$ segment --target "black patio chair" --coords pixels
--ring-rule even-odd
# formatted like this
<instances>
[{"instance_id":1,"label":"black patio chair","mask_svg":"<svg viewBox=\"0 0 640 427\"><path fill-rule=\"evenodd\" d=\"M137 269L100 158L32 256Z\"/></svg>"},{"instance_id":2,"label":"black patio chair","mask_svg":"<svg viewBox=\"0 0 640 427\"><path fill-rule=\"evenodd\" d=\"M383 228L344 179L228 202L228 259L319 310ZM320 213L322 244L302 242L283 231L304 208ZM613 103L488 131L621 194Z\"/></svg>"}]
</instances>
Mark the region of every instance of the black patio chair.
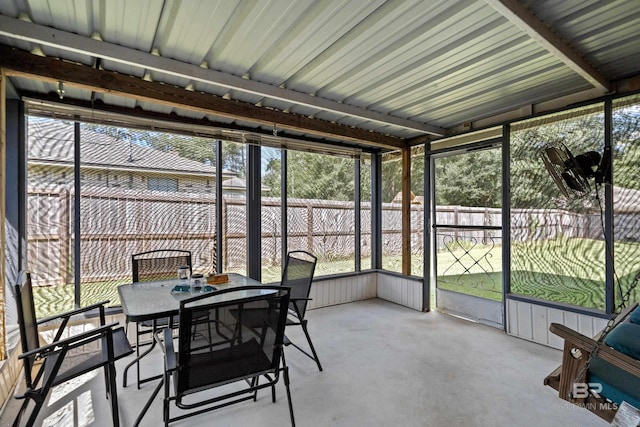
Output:
<instances>
[{"instance_id":1,"label":"black patio chair","mask_svg":"<svg viewBox=\"0 0 640 427\"><path fill-rule=\"evenodd\" d=\"M276 401L275 387L282 371L287 395L291 424L295 424L290 392L288 371L283 350L284 331L289 303L289 288L275 286L250 286L231 288L197 296L180 302L178 350L174 348L173 335L168 327L154 335L165 354L165 374L143 410L135 425L139 423L164 384L163 419L165 424L248 400L256 400L258 390L268 388L272 389L272 401ZM171 401L180 409L191 411L172 418L170 413ZM201 315L204 310L210 312L209 322L203 322ZM212 390L232 383L238 386Z\"/></svg>"},{"instance_id":2,"label":"black patio chair","mask_svg":"<svg viewBox=\"0 0 640 427\"><path fill-rule=\"evenodd\" d=\"M307 340L311 354L285 337L285 345L292 345L308 357L315 361L320 371L323 370L310 336L305 317L308 302L311 300L309 297L317 260L315 256L308 252L304 251L290 251L287 256L285 267L280 285L291 288L291 295L289 309L289 316L287 322L287 326L301 326Z\"/></svg>"},{"instance_id":3,"label":"black patio chair","mask_svg":"<svg viewBox=\"0 0 640 427\"><path fill-rule=\"evenodd\" d=\"M15 397L24 401L14 422L13 427L20 425L21 418L31 401L35 404L27 421L26 426L33 426L44 403L52 388L74 378L99 368L104 368L107 400L110 400L113 425L119 427L119 416L117 395L115 361L133 352L123 328L113 324L105 325L105 305L107 301L53 316L36 320L30 271L22 271L15 287L15 297L17 308L22 349L23 353L19 357L24 363L24 372L26 389L24 393ZM93 311L99 314L100 326L82 333L72 334L69 323L73 316L86 315ZM53 324L58 328L52 342L41 346L38 325Z\"/></svg>"},{"instance_id":4,"label":"black patio chair","mask_svg":"<svg viewBox=\"0 0 640 427\"><path fill-rule=\"evenodd\" d=\"M192 256L190 251L174 249L159 249L135 254L131 255L132 273L132 279L134 283L173 279L177 277L177 271L179 266L188 266L191 270L192 264ZM137 376L137 386L139 390L141 384L158 377L141 378L140 367L139 360L152 351L155 346L155 342L152 337L147 343L141 343L140 337L146 335L152 336L155 331L172 323L177 328L177 315L173 319L167 318L163 318L140 322L136 322L136 339L135 343L136 353L136 359L126 366L123 373L123 386L126 387L127 383L127 373L129 368L135 364ZM142 355L139 348L144 345L151 345ZM126 322L128 331L129 320L127 318Z\"/></svg>"}]
</instances>

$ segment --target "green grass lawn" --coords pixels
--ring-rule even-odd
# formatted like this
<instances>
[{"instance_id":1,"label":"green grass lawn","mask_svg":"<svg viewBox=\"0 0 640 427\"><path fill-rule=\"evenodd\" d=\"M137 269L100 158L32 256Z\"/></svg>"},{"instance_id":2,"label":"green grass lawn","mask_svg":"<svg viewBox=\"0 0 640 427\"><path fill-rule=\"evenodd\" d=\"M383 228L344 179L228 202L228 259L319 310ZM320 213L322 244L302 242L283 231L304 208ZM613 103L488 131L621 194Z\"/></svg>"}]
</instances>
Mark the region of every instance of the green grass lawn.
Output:
<instances>
[{"instance_id":1,"label":"green grass lawn","mask_svg":"<svg viewBox=\"0 0 640 427\"><path fill-rule=\"evenodd\" d=\"M453 251L443 250L436 253L436 260L437 288L458 292L498 301L502 301L502 248L498 246L483 246L479 245L465 251L460 248Z\"/></svg>"},{"instance_id":2,"label":"green grass lawn","mask_svg":"<svg viewBox=\"0 0 640 427\"><path fill-rule=\"evenodd\" d=\"M74 287L72 283L64 286L34 287L34 300L37 314L39 318L74 309ZM108 306L119 306L120 304L117 287L123 284L130 283L130 277L119 280L81 283L81 300L83 305L88 305L98 302L109 300ZM354 271L354 260L339 260L328 262L319 262L316 269L315 276L317 277ZM262 268L262 283L279 282L281 277L281 269L278 265L270 268ZM234 272L246 275L246 271L229 269L229 273ZM363 265L370 266L370 260L363 261Z\"/></svg>"},{"instance_id":3,"label":"green grass lawn","mask_svg":"<svg viewBox=\"0 0 640 427\"><path fill-rule=\"evenodd\" d=\"M605 243L601 240L561 237L556 239L523 244L512 244L511 289L513 293L580 306L599 309L605 309ZM614 247L616 276L615 298L617 304L620 300L620 294L626 292L635 274L640 268L640 242L616 242ZM630 301L637 301L640 294L637 289Z\"/></svg>"},{"instance_id":4,"label":"green grass lawn","mask_svg":"<svg viewBox=\"0 0 640 427\"><path fill-rule=\"evenodd\" d=\"M511 292L517 294L586 307L603 309L605 297L604 284L604 246L602 241L560 238L552 241L512 245L512 256ZM495 247L488 251L482 248L474 248L469 253L472 257L465 258L464 252L451 253L442 251L437 254L437 287L499 301L502 299L502 248ZM74 293L73 285L34 288L34 297L38 318L73 309ZM618 243L615 247L617 275L623 291L627 289L640 265L640 243ZM128 277L118 281L82 283L81 288L81 298L84 305L110 299L110 306L120 306L116 287L129 281ZM350 260L320 261L317 266L316 277L354 271L354 261ZM280 266L262 269L262 281L266 283L279 281L281 273ZM397 256L383 256L383 269L399 272L401 268L401 258ZM422 276L422 257L412 256L412 275ZM362 268L369 269L370 259L362 259ZM640 297L640 291L636 290L631 300L636 302ZM464 266L455 261L456 257L461 259ZM620 295L616 289L616 298ZM480 260L476 265L473 260Z\"/></svg>"},{"instance_id":5,"label":"green grass lawn","mask_svg":"<svg viewBox=\"0 0 640 427\"><path fill-rule=\"evenodd\" d=\"M72 283L64 286L34 287L34 299L38 318L74 309L74 287ZM123 284L130 283L130 277L119 280L81 283L81 300L83 305L88 305L98 302L109 300L108 306L119 306L120 304L117 287ZM335 274L354 272L354 262L352 258L345 260L319 261L316 268L315 276L318 277ZM279 266L262 268L262 283L268 283L279 282L281 277L281 270ZM401 263L401 256L384 256L383 260L385 269L392 271L400 271ZM422 258L413 257L412 262L412 275L422 275ZM371 264L370 258L363 258L361 264L363 269L369 269ZM231 269L226 272L247 273L243 270L235 270Z\"/></svg>"},{"instance_id":6,"label":"green grass lawn","mask_svg":"<svg viewBox=\"0 0 640 427\"><path fill-rule=\"evenodd\" d=\"M511 281L511 293L601 310L605 309L605 271L604 266L605 252L604 241L598 240L560 237L554 240L512 244ZM463 251L453 254L443 252L437 254L438 274L454 263L455 268L449 268L446 275L438 275L436 285L440 288L500 301L502 290L501 264L502 260L501 248L497 247L491 250L488 256L483 259L482 266L487 273L477 266L469 268L472 263L470 257L465 260ZM640 268L640 244L633 242L617 242L615 246L617 282L615 295L617 304L620 300L621 293L626 292L635 274ZM484 249L478 248L470 252L474 259L480 259ZM631 297L631 301L640 300L640 290L636 289ZM455 263L454 255L462 260L470 271L466 271L459 263Z\"/></svg>"}]
</instances>

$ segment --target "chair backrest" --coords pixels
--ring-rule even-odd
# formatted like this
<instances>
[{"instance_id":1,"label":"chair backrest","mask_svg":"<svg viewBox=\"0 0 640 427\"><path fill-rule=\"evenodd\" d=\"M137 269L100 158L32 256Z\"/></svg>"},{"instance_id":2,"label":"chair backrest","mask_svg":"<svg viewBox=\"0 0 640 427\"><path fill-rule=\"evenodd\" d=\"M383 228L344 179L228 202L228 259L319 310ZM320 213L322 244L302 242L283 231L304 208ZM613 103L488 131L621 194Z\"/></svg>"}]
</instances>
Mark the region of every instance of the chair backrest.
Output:
<instances>
[{"instance_id":1,"label":"chair backrest","mask_svg":"<svg viewBox=\"0 0 640 427\"><path fill-rule=\"evenodd\" d=\"M40 346L38 328L33 297L31 276L30 272L25 270L20 273L17 284L15 286L15 297L17 308L19 326L22 349L23 353L36 349ZM33 383L31 374L35 360L35 356L24 358L24 371L27 388L31 388Z\"/></svg>"},{"instance_id":2,"label":"chair backrest","mask_svg":"<svg viewBox=\"0 0 640 427\"><path fill-rule=\"evenodd\" d=\"M180 302L179 321L179 338L175 387L178 396L192 393L243 379L252 378L269 372L278 375L283 348L283 343L289 300L289 289L276 285L268 286L264 285L231 288L200 295Z\"/></svg>"},{"instance_id":3,"label":"chair backrest","mask_svg":"<svg viewBox=\"0 0 640 427\"><path fill-rule=\"evenodd\" d=\"M292 251L288 253L282 278L281 285L287 287L291 288L291 299L301 298L305 299L309 297L312 282L317 261L316 257L310 253L305 251ZM297 309L303 319L305 314L307 305L307 300L291 301L292 309L295 304Z\"/></svg>"},{"instance_id":4,"label":"chair backrest","mask_svg":"<svg viewBox=\"0 0 640 427\"><path fill-rule=\"evenodd\" d=\"M191 268L192 264L191 252L186 250L166 249L159 249L135 254L131 256L132 264L132 276L133 282L143 282L148 281L172 279L177 277L177 271L178 267L185 265Z\"/></svg>"}]
</instances>

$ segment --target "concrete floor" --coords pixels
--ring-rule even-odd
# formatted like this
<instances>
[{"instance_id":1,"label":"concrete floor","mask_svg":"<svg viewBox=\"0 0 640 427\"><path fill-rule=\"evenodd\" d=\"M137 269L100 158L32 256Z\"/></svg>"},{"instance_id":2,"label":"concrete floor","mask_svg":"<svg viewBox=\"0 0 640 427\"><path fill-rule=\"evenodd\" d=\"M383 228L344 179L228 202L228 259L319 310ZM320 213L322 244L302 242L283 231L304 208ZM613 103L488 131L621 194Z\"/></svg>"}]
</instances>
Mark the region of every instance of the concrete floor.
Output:
<instances>
[{"instance_id":1,"label":"concrete floor","mask_svg":"<svg viewBox=\"0 0 640 427\"><path fill-rule=\"evenodd\" d=\"M318 371L315 363L290 346L287 350L287 360L290 370L293 403L297 426L343 426L354 427L387 426L399 427L410 426L604 426L608 424L589 412L559 400L555 391L543 385L543 378L560 363L562 352L506 335L500 330L436 312L420 313L379 299L308 311L311 333L324 368L323 372ZM108 403L104 398L104 383L102 373L77 384L75 389L64 393L43 418L42 426L111 426ZM289 417L284 387L279 384L277 403L272 403L269 391L263 391L256 402L246 402L172 424L178 426L289 426ZM122 425L130 427L156 383L147 383L138 391L134 384L122 389L122 367L131 359L119 361L118 393ZM161 402L157 398L141 426L162 426ZM159 350L145 361L143 369L160 373L162 364ZM0 418L0 425L7 426L12 423L15 405L12 401ZM305 343L298 327L287 332L293 341Z\"/></svg>"}]
</instances>

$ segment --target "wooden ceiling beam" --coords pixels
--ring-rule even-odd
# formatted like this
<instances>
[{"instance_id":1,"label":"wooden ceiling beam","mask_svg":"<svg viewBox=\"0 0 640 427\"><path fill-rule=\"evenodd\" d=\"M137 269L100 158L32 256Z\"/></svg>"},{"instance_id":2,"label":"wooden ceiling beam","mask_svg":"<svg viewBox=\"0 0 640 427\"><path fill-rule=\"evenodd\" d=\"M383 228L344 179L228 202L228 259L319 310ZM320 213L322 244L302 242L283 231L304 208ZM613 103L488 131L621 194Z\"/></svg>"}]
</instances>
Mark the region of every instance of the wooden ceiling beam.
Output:
<instances>
[{"instance_id":1,"label":"wooden ceiling beam","mask_svg":"<svg viewBox=\"0 0 640 427\"><path fill-rule=\"evenodd\" d=\"M4 69L6 75L46 81L55 83L62 81L66 85L76 86L88 90L151 102L176 108L180 108L245 121L311 134L323 137L341 139L380 148L389 149L403 148L407 146L403 139L335 123L311 118L306 116L269 109L238 101L224 99L215 95L191 91L179 87L153 82L149 82L137 77L129 76L114 72L101 70L88 66L69 62L54 58L43 57L0 45L0 68Z\"/></svg>"},{"instance_id":2,"label":"wooden ceiling beam","mask_svg":"<svg viewBox=\"0 0 640 427\"><path fill-rule=\"evenodd\" d=\"M22 20L0 15L0 35L17 40L22 40L42 46L49 46L65 52L72 52L106 61L115 62L133 67L141 71L154 71L160 75L178 77L268 98L360 119L364 121L372 121L385 125L396 126L427 134L444 135L444 130L436 126L387 114L382 112L359 107L266 83L249 79L161 56L120 45L94 39L78 34Z\"/></svg>"},{"instance_id":3,"label":"wooden ceiling beam","mask_svg":"<svg viewBox=\"0 0 640 427\"><path fill-rule=\"evenodd\" d=\"M508 20L535 40L539 42L542 46L595 87L606 93L611 91L611 83L608 78L585 59L585 57L578 52L557 34L553 31L518 0L484 0Z\"/></svg>"}]
</instances>

